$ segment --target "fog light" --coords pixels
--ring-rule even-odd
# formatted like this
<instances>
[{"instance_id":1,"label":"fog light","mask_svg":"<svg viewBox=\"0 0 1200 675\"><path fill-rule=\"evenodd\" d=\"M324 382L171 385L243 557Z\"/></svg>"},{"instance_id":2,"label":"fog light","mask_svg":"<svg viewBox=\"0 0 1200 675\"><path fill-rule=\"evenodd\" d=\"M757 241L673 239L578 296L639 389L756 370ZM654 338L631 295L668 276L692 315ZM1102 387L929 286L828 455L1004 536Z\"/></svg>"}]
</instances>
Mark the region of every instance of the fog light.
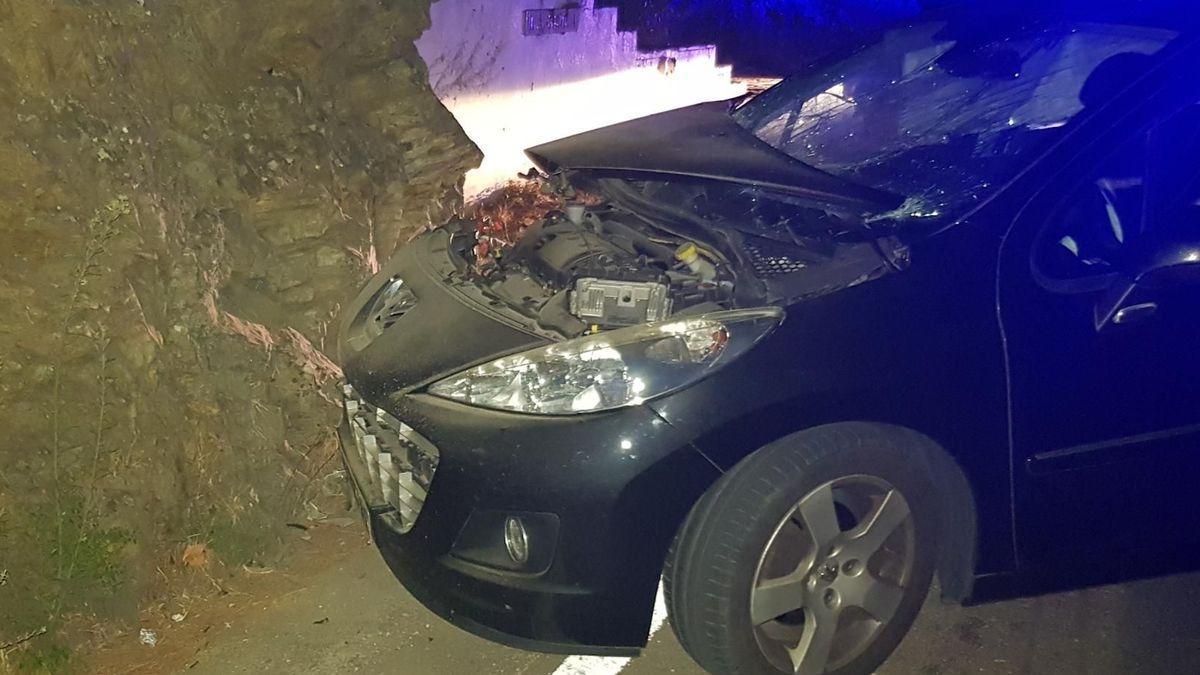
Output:
<instances>
[{"instance_id":1,"label":"fog light","mask_svg":"<svg viewBox=\"0 0 1200 675\"><path fill-rule=\"evenodd\" d=\"M554 561L560 525L558 516L554 514L518 511L504 511L480 509L473 511L461 529L450 551L451 559L446 562L454 566L458 561L495 570L533 575L545 573Z\"/></svg>"},{"instance_id":2,"label":"fog light","mask_svg":"<svg viewBox=\"0 0 1200 675\"><path fill-rule=\"evenodd\" d=\"M529 558L528 536L524 525L521 519L517 517L508 517L505 522L504 530L506 550L513 561L519 564L525 564Z\"/></svg>"}]
</instances>

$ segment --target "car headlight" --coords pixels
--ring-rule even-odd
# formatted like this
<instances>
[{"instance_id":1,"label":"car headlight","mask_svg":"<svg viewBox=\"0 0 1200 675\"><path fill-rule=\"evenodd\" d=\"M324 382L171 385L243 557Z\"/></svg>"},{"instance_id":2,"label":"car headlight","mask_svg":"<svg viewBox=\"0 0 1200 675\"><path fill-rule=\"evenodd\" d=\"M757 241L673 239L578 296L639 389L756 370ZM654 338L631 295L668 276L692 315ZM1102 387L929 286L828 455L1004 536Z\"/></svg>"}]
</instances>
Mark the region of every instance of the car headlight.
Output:
<instances>
[{"instance_id":1,"label":"car headlight","mask_svg":"<svg viewBox=\"0 0 1200 675\"><path fill-rule=\"evenodd\" d=\"M587 413L634 405L692 384L746 351L778 326L784 315L780 308L770 308L724 311L651 323L586 336L504 357L459 373L432 384L427 391L436 396L486 408L551 415Z\"/></svg>"}]
</instances>

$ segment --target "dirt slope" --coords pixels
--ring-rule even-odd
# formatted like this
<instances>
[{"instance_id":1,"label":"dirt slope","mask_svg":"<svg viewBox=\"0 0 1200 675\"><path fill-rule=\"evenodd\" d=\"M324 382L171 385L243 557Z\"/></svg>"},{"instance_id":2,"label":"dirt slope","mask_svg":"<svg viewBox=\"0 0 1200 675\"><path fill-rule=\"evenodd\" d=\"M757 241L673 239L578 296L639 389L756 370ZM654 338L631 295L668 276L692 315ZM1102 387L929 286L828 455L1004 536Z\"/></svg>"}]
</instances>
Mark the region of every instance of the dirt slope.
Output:
<instances>
[{"instance_id":1,"label":"dirt slope","mask_svg":"<svg viewBox=\"0 0 1200 675\"><path fill-rule=\"evenodd\" d=\"M48 626L46 634L0 652L0 665L61 669L82 626L116 627L162 596L187 544L201 544L205 557L190 562L214 573L271 560L288 521L314 514L333 498L330 480L336 368L321 352L331 346L330 324L340 304L399 241L456 209L460 175L479 160L476 151L431 93L412 43L428 22L426 1L226 0L140 0L115 3L81 0L0 0L0 317L0 647Z\"/></svg>"}]
</instances>

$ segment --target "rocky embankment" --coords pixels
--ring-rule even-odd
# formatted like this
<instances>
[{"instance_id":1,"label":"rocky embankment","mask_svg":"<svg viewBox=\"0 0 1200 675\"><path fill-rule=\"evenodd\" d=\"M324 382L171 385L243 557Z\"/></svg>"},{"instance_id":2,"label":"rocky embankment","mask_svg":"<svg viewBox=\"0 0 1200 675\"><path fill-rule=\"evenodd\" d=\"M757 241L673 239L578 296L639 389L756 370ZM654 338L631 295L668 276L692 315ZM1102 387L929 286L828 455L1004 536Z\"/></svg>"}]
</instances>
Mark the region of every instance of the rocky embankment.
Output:
<instances>
[{"instance_id":1,"label":"rocky embankment","mask_svg":"<svg viewBox=\"0 0 1200 675\"><path fill-rule=\"evenodd\" d=\"M272 559L288 522L317 514L333 492L336 366L330 361L333 319L341 303L401 241L458 209L461 175L479 155L429 90L425 69L412 44L428 22L428 2L401 0L158 1L0 0L0 317L0 647L0 666L59 669L87 627L126 625L182 573L207 576Z\"/></svg>"}]
</instances>

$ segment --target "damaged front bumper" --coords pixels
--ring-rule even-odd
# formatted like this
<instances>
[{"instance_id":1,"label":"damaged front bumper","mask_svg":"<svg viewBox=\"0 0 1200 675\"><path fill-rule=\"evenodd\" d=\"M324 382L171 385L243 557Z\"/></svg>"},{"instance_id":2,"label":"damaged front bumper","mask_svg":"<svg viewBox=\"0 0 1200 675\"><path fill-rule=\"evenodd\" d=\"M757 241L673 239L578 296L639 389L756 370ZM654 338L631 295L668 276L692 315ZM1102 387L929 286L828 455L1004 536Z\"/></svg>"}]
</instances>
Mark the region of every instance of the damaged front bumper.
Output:
<instances>
[{"instance_id":1,"label":"damaged front bumper","mask_svg":"<svg viewBox=\"0 0 1200 675\"><path fill-rule=\"evenodd\" d=\"M345 431L341 446L347 452L345 460L356 483L361 505L365 512L377 514L401 534L411 531L424 504L440 455L436 447L406 424L362 399L349 384L343 387Z\"/></svg>"},{"instance_id":2,"label":"damaged front bumper","mask_svg":"<svg viewBox=\"0 0 1200 675\"><path fill-rule=\"evenodd\" d=\"M645 645L661 566L673 534L692 504L717 476L717 470L648 407L575 418L544 418L480 410L418 394L379 401L383 415L420 426L410 432L436 448L440 458L427 494L416 514L406 514L389 500L378 480L388 474L364 460L352 405L341 425L342 455L375 542L393 573L420 602L451 623L487 639L523 649L569 654L634 655ZM520 518L528 538L528 558L519 564L506 549L504 530L510 518Z\"/></svg>"}]
</instances>

